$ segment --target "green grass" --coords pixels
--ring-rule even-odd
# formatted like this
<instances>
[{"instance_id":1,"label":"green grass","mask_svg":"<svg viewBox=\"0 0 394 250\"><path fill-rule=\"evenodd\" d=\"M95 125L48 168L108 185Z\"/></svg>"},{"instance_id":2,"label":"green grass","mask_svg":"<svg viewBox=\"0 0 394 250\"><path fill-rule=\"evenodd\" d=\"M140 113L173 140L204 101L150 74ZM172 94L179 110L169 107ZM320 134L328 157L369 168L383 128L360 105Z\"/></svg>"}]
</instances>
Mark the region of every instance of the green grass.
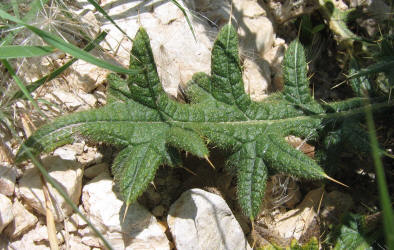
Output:
<instances>
[{"instance_id":1,"label":"green grass","mask_svg":"<svg viewBox=\"0 0 394 250\"><path fill-rule=\"evenodd\" d=\"M11 0L9 4L4 4L0 3L0 20L5 22L0 28L4 28L9 30L7 35L2 36L0 42L0 59L3 66L7 69L8 73L21 90L12 95L7 92L7 88L0 90L3 98L0 104L0 114L2 121L15 138L19 139L10 110L12 104L19 99L26 99L31 103L43 119L46 115L41 111L37 102L32 96L31 93L44 84L54 79L58 76L79 59L109 70L114 72L123 73L131 73L130 69L120 67L98 58L88 52L94 48L106 37L107 33L105 32L100 33L95 39L90 40L89 44L82 50L54 33L60 34L57 30L50 27L50 31L29 24L40 15L41 12L48 16L46 25L52 26L51 20L56 22L57 15L53 20L49 9L44 11L48 3L57 8L72 22L72 16L67 11L63 1L34 0L26 7L30 10L26 13L21 12L19 7L20 2L16 0ZM62 51L75 57L68 62L35 82L29 83L23 83L16 71L8 60L23 59L31 57L41 57L50 55L57 51ZM54 182L41 164L40 161L28 152L30 158L33 163L40 171L46 180L53 186L82 218L102 240L104 244L108 249L112 249L103 236L79 210L57 183ZM45 44L33 45L24 45L14 44L17 37L26 32L26 29L31 31L35 36L41 38ZM91 4L123 33L131 40L128 36L104 10L93 0L88 0ZM190 28L195 37L193 28L184 8L175 0L171 1L178 6L185 15ZM82 30L76 30L86 38L87 36ZM3 82L7 79L3 76Z\"/></svg>"},{"instance_id":2,"label":"green grass","mask_svg":"<svg viewBox=\"0 0 394 250\"><path fill-rule=\"evenodd\" d=\"M394 249L394 218L392 206L385 175L383 165L381 159L382 155L379 148L379 144L377 139L375 127L373 117L371 110L367 107L365 112L367 121L368 130L371 143L371 150L374 162L378 188L381 207L383 215L383 222L386 242L388 249Z\"/></svg>"},{"instance_id":3,"label":"green grass","mask_svg":"<svg viewBox=\"0 0 394 250\"><path fill-rule=\"evenodd\" d=\"M13 126L14 122L10 112L11 104L20 98L24 98L30 101L41 116L46 117L40 109L36 101L31 95L34 90L56 77L69 67L79 58L81 58L107 68L120 72L128 72L128 70L108 63L102 60L96 58L87 52L97 46L99 42L105 38L106 32L100 34L86 46L84 50L81 49L48 32L27 24L39 13L41 9L48 1L42 0L38 0L30 3L29 7L30 11L21 18L17 1L11 1L12 7L15 16L9 14L7 6L3 5L0 6L0 20L7 21L7 26L11 31L0 40L0 59L3 66L7 69L8 73L21 90L12 96L8 94L6 89L2 89L1 93L3 96L0 106L0 115L2 122L11 133L16 141L21 141L15 127ZM8 60L38 56L42 57L53 53L57 50L62 50L76 56L67 63L49 74L27 86L22 81ZM92 229L102 241L106 248L112 249L109 243L95 226L81 213L77 207L63 190L49 175L38 159L33 156L30 152L27 152L33 164L37 167L44 177L60 194L73 209ZM47 43L47 45L13 45L14 41L19 34L23 25ZM16 23L11 25L9 21ZM3 75L3 81L5 80Z\"/></svg>"}]
</instances>

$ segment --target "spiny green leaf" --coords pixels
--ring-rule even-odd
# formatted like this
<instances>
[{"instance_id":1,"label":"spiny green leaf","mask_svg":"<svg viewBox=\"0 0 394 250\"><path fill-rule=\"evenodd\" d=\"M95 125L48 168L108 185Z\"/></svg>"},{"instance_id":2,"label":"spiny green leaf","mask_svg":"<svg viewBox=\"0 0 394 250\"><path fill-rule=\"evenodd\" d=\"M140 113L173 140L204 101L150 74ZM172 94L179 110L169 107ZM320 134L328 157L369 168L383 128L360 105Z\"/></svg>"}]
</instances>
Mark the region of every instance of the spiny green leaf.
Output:
<instances>
[{"instance_id":1,"label":"spiny green leaf","mask_svg":"<svg viewBox=\"0 0 394 250\"><path fill-rule=\"evenodd\" d=\"M296 150L287 143L284 139L279 136L275 134L270 134L268 132L266 136L262 136L261 151L262 156L266 156L266 160L276 171L286 173L294 176L309 179L318 179L324 177L324 172L317 164L317 163L308 157L300 151Z\"/></svg>"},{"instance_id":2,"label":"spiny green leaf","mask_svg":"<svg viewBox=\"0 0 394 250\"><path fill-rule=\"evenodd\" d=\"M140 28L136 35L130 57L130 70L136 73L129 74L128 85L132 99L152 108L156 108L156 101L159 95L163 93L156 67L154 60L153 54L150 45L150 41L148 35L144 29Z\"/></svg>"},{"instance_id":3,"label":"spiny green leaf","mask_svg":"<svg viewBox=\"0 0 394 250\"><path fill-rule=\"evenodd\" d=\"M242 75L238 53L238 41L237 34L233 27L228 25L223 28L218 36L213 48L211 64L212 83L211 92L215 99L221 102L231 105L235 104L238 109L244 112L250 103L250 99L246 94L243 87Z\"/></svg>"},{"instance_id":4,"label":"spiny green leaf","mask_svg":"<svg viewBox=\"0 0 394 250\"><path fill-rule=\"evenodd\" d=\"M129 146L122 150L116 157L112 166L112 170L116 182L119 183L118 187L127 205L135 201L141 193L145 190L147 186L153 179L158 166L163 163L163 154L160 152L164 150L164 140L153 143L146 143L134 146Z\"/></svg>"},{"instance_id":5,"label":"spiny green leaf","mask_svg":"<svg viewBox=\"0 0 394 250\"><path fill-rule=\"evenodd\" d=\"M360 71L349 76L349 78L354 78L362 76L380 72L393 72L394 64L394 56L388 56L383 58L382 58L376 63L369 66L368 67L361 70Z\"/></svg>"},{"instance_id":6,"label":"spiny green leaf","mask_svg":"<svg viewBox=\"0 0 394 250\"><path fill-rule=\"evenodd\" d=\"M320 104L313 100L309 93L305 60L301 46L298 42L293 43L285 56L284 69L287 75L285 85L285 94L277 94L260 103L253 102L244 91L241 68L238 56L237 36L235 30L227 24L219 33L212 51L211 76L201 73L194 75L186 92L192 103L186 104L175 102L166 95L161 87L147 33L142 27L135 37L130 60L131 72L126 80L113 74L109 76L109 100L107 105L99 109L82 112L59 118L35 132L24 144L35 153L49 152L56 147L71 142L74 137L83 137L93 141L106 142L115 145L121 150L112 167L116 183L123 197L128 204L134 201L152 179L157 168L160 164L179 165L179 156L174 149L184 150L204 159L208 154L207 143L218 146L230 153L228 160L230 170L235 168L238 178L238 196L241 206L248 217L254 218L258 215L268 176L270 171L281 172L308 179L321 179L327 177L323 170L312 160L285 142L285 136L292 135L317 139L322 127L349 119L358 119L364 111L365 102L361 99L354 99L336 103ZM374 105L373 109L392 109L392 104L383 103ZM18 154L19 160L25 158L23 148Z\"/></svg>"},{"instance_id":7,"label":"spiny green leaf","mask_svg":"<svg viewBox=\"0 0 394 250\"><path fill-rule=\"evenodd\" d=\"M240 198L241 196L240 203L241 207L245 213L253 218L253 216L258 214L260 210L261 204L261 200L263 199L265 190L266 183L268 176L268 169L264 162L263 158L258 156L257 146L257 142L255 141L249 143L245 143L240 151L232 156L232 164L237 165L234 167L238 167L238 180L237 193Z\"/></svg>"},{"instance_id":8,"label":"spiny green leaf","mask_svg":"<svg viewBox=\"0 0 394 250\"><path fill-rule=\"evenodd\" d=\"M383 72L388 80L389 86L392 88L394 84L394 37L393 35L386 35L388 36L383 36L382 40L378 43L379 47L379 53L375 54L374 57L377 62L369 66L360 70L353 70L349 72L350 74L349 78L351 83L355 78L357 82L365 79L367 75L375 74L376 73Z\"/></svg>"},{"instance_id":9,"label":"spiny green leaf","mask_svg":"<svg viewBox=\"0 0 394 250\"><path fill-rule=\"evenodd\" d=\"M354 76L359 73L356 72L359 72L359 67L357 62L355 58L351 58L350 61L350 67L349 72L351 76L349 80L350 85L353 91L356 95L361 97L366 96L373 94L371 85L368 78L364 75L360 75L357 77Z\"/></svg>"},{"instance_id":10,"label":"spiny green leaf","mask_svg":"<svg viewBox=\"0 0 394 250\"><path fill-rule=\"evenodd\" d=\"M335 245L334 250L356 249L373 249L373 247L371 246L377 235L373 233L369 232L364 227L364 216L356 214L348 214L342 219L341 224L339 224L329 236L333 239L335 239Z\"/></svg>"},{"instance_id":11,"label":"spiny green leaf","mask_svg":"<svg viewBox=\"0 0 394 250\"><path fill-rule=\"evenodd\" d=\"M112 73L107 76L107 80L111 83L109 86L107 96L107 103L112 103L117 101L124 102L131 98L132 96L128 87L124 80L118 75L113 73Z\"/></svg>"},{"instance_id":12,"label":"spiny green leaf","mask_svg":"<svg viewBox=\"0 0 394 250\"><path fill-rule=\"evenodd\" d=\"M192 130L187 130L179 127L173 126L169 130L167 136L167 140L168 144L177 148L181 150L184 150L193 154L201 158L208 156L209 152L207 147L203 139L197 133Z\"/></svg>"},{"instance_id":13,"label":"spiny green leaf","mask_svg":"<svg viewBox=\"0 0 394 250\"><path fill-rule=\"evenodd\" d=\"M286 82L283 93L286 99L287 100L295 104L306 104L312 101L312 98L310 94L309 83L308 79L305 77L307 73L304 50L301 44L297 41L293 41L289 46L288 53L286 53L283 65L283 72L284 78Z\"/></svg>"}]
</instances>

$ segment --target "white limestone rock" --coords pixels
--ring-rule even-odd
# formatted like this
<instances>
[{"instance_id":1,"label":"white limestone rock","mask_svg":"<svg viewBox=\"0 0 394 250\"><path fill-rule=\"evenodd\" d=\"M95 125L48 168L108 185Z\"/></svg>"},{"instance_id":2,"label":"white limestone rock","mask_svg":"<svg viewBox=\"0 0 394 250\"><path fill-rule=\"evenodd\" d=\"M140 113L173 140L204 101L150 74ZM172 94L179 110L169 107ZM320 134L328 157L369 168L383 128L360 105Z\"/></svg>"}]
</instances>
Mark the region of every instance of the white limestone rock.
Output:
<instances>
[{"instance_id":1,"label":"white limestone rock","mask_svg":"<svg viewBox=\"0 0 394 250\"><path fill-rule=\"evenodd\" d=\"M11 144L9 141L4 141L4 140L1 135L0 137L0 141L2 144L0 147L0 163L3 164L7 164L11 163L13 158L13 154Z\"/></svg>"},{"instance_id":2,"label":"white limestone rock","mask_svg":"<svg viewBox=\"0 0 394 250\"><path fill-rule=\"evenodd\" d=\"M2 194L0 194L0 234L6 226L14 219L14 215L12 209L12 204L10 199L4 195Z\"/></svg>"},{"instance_id":3,"label":"white limestone rock","mask_svg":"<svg viewBox=\"0 0 394 250\"><path fill-rule=\"evenodd\" d=\"M238 25L238 33L240 37L240 44L241 50L253 51L262 56L264 52L272 47L275 36L274 35L273 26L271 22L267 17L267 13L266 12L257 1L251 0L236 0L232 1L234 9L232 14L235 18ZM209 20L214 23L219 27L220 27L228 23L230 16L231 8L228 1L224 0L207 0L203 1L189 0L185 0L189 7L201 14L201 17L194 17L196 23L197 22L205 19L205 21ZM207 26L206 29L206 33L213 32L214 28Z\"/></svg>"},{"instance_id":4,"label":"white limestone rock","mask_svg":"<svg viewBox=\"0 0 394 250\"><path fill-rule=\"evenodd\" d=\"M84 153L77 155L77 159L79 163L80 163L84 166L89 166L95 164L97 164L101 162L103 158L103 155L98 151L96 147L92 147L85 145L83 151Z\"/></svg>"},{"instance_id":5,"label":"white limestone rock","mask_svg":"<svg viewBox=\"0 0 394 250\"><path fill-rule=\"evenodd\" d=\"M89 228L85 228L85 229L79 231L79 233L82 237L81 242L82 243L87 246L95 248L98 248L102 249L103 244L101 243L99 238L94 235Z\"/></svg>"},{"instance_id":6,"label":"white limestone rock","mask_svg":"<svg viewBox=\"0 0 394 250\"><path fill-rule=\"evenodd\" d=\"M286 1L270 0L272 1L268 1L267 6L270 10L270 12L275 19L277 24L282 24L301 15L311 13L318 8L318 4L310 4L314 2L302 0L304 1ZM332 2L338 2L338 0L336 0Z\"/></svg>"},{"instance_id":7,"label":"white limestone rock","mask_svg":"<svg viewBox=\"0 0 394 250\"><path fill-rule=\"evenodd\" d=\"M63 105L68 108L69 111L77 111L86 110L95 107L97 100L94 95L85 93L81 91L76 91L73 93L69 91L66 91L62 89L57 89L52 92L45 95L45 98L53 103L60 104L58 105Z\"/></svg>"},{"instance_id":8,"label":"white limestone rock","mask_svg":"<svg viewBox=\"0 0 394 250\"><path fill-rule=\"evenodd\" d=\"M283 80L282 63L287 46L284 40L280 38L276 38L274 41L273 47L265 52L263 58L269 63L272 74L273 75L272 80L273 86L277 89L281 90L283 87L284 82Z\"/></svg>"},{"instance_id":9,"label":"white limestone rock","mask_svg":"<svg viewBox=\"0 0 394 250\"><path fill-rule=\"evenodd\" d=\"M220 196L205 191L200 189L192 189L183 193L177 201L171 206L167 220L170 230L175 242L177 249L187 250L192 249L200 250L205 249L251 249L239 224L226 203Z\"/></svg>"},{"instance_id":10,"label":"white limestone rock","mask_svg":"<svg viewBox=\"0 0 394 250\"><path fill-rule=\"evenodd\" d=\"M77 231L79 226L80 226L80 221L84 221L79 217L79 215L75 213L69 217L65 219L65 225L64 223L65 229L69 232L75 232Z\"/></svg>"},{"instance_id":11,"label":"white limestone rock","mask_svg":"<svg viewBox=\"0 0 394 250\"><path fill-rule=\"evenodd\" d=\"M117 23L126 33L129 37L134 37L139 27L143 26L148 32L159 75L164 88L169 94L176 96L179 83L184 85L191 79L193 74L197 72L210 73L211 51L214 39L220 28L227 23L230 17L230 6L227 0L211 0L199 1L191 0L177 1L183 6L190 10L194 15L189 14L196 37L195 39L183 14L176 5L171 2L152 1L152 4L146 5L141 1L131 1L114 4L116 0L101 1L102 5L109 6L106 10L109 15L117 17ZM252 60L256 60L271 48L274 40L273 25L267 17L264 9L255 0L234 0L235 14L243 12L243 16L236 16L240 38L241 54ZM123 65L129 65L129 54L132 44L111 22L105 22L101 27L110 31L110 36L106 37L107 43L102 46L111 51L117 49L116 60ZM248 70L246 65L245 73L249 79L256 79L257 89L270 84L270 71L264 70L258 74L247 75L254 70ZM86 0L77 1L85 6Z\"/></svg>"},{"instance_id":12,"label":"white limestone rock","mask_svg":"<svg viewBox=\"0 0 394 250\"><path fill-rule=\"evenodd\" d=\"M213 25L221 26L228 23L230 15L231 8L229 2L225 0L185 0L189 8L198 12L193 18L197 18L201 21L209 22ZM234 3L235 6L235 0Z\"/></svg>"},{"instance_id":13,"label":"white limestone rock","mask_svg":"<svg viewBox=\"0 0 394 250\"><path fill-rule=\"evenodd\" d=\"M34 226L35 226L38 221L37 217L35 216L26 209L19 201L15 200L12 207L12 212L14 216L14 220L8 225L4 232L7 235L12 239L19 237L21 235L27 231Z\"/></svg>"},{"instance_id":14,"label":"white limestone rock","mask_svg":"<svg viewBox=\"0 0 394 250\"><path fill-rule=\"evenodd\" d=\"M77 222L78 227L81 228L87 226L87 222L81 218L78 214L73 214L71 217L76 224ZM82 204L80 204L78 208L81 213L85 215L86 215L86 212Z\"/></svg>"},{"instance_id":15,"label":"white limestone rock","mask_svg":"<svg viewBox=\"0 0 394 250\"><path fill-rule=\"evenodd\" d=\"M25 250L50 250L49 244L45 244L45 242L41 241L41 243L37 243L36 239L42 236L40 236L41 233L37 231L40 227L38 225L37 227L23 234L21 238L14 241L9 242L8 248L12 249Z\"/></svg>"},{"instance_id":16,"label":"white limestone rock","mask_svg":"<svg viewBox=\"0 0 394 250\"><path fill-rule=\"evenodd\" d=\"M249 14L250 15L242 17L243 25L238 29L238 33L241 37L240 39L241 43L241 47L248 49L256 49L260 56L263 56L265 52L272 48L273 43L275 38L274 33L272 22L267 18L265 12L256 1L249 1L241 0L242 4L240 9L245 15Z\"/></svg>"},{"instance_id":17,"label":"white limestone rock","mask_svg":"<svg viewBox=\"0 0 394 250\"><path fill-rule=\"evenodd\" d=\"M14 192L15 188L15 184L17 173L17 172L16 168L8 164L0 164L0 194L2 194L8 196L12 196Z\"/></svg>"},{"instance_id":18,"label":"white limestone rock","mask_svg":"<svg viewBox=\"0 0 394 250\"><path fill-rule=\"evenodd\" d=\"M293 238L299 240L302 236L306 234L311 235L319 234L318 226L316 217L317 213L316 212L323 194L324 190L323 188L319 188L309 192L301 203L296 208L283 213L276 214L274 217L271 215L261 218L262 224L264 224L268 231L272 232L272 234L277 235L282 238L288 240Z\"/></svg>"},{"instance_id":19,"label":"white limestone rock","mask_svg":"<svg viewBox=\"0 0 394 250\"><path fill-rule=\"evenodd\" d=\"M71 161L76 161L76 152L73 150L69 148L63 147L59 147L61 148L57 148L53 153L54 156L59 156L61 159Z\"/></svg>"},{"instance_id":20,"label":"white limestone rock","mask_svg":"<svg viewBox=\"0 0 394 250\"><path fill-rule=\"evenodd\" d=\"M176 20L184 17L182 11L178 8L173 8L168 5L169 4L164 4L161 2L156 2L156 3L153 8L154 8L153 16L154 18L158 18L161 24L163 25L167 25Z\"/></svg>"},{"instance_id":21,"label":"white limestone rock","mask_svg":"<svg viewBox=\"0 0 394 250\"><path fill-rule=\"evenodd\" d=\"M69 249L76 250L90 250L90 247L82 243L82 239L80 237L73 235L71 235L70 240L69 238L68 243Z\"/></svg>"},{"instance_id":22,"label":"white limestone rock","mask_svg":"<svg viewBox=\"0 0 394 250\"><path fill-rule=\"evenodd\" d=\"M81 60L76 61L70 68L69 73L67 79L70 85L80 88L85 92L88 93L92 92L93 90L104 83L109 72L108 70L86 62ZM90 20L95 20L94 15L92 15L92 12L87 12L86 15L90 15ZM96 56L100 56L100 52L99 54L95 49L89 53L91 53ZM98 23L96 27L101 27ZM89 104L95 104L95 102Z\"/></svg>"},{"instance_id":23,"label":"white limestone rock","mask_svg":"<svg viewBox=\"0 0 394 250\"><path fill-rule=\"evenodd\" d=\"M108 163L102 162L104 163L101 163L97 164L85 169L84 174L85 177L91 179L92 179L104 172L110 173L109 172L109 167Z\"/></svg>"},{"instance_id":24,"label":"white limestone rock","mask_svg":"<svg viewBox=\"0 0 394 250\"><path fill-rule=\"evenodd\" d=\"M98 101L95 95L87 93L81 91L77 93L77 94L82 101L84 106L87 106L87 108L92 108L96 107L96 105Z\"/></svg>"},{"instance_id":25,"label":"white limestone rock","mask_svg":"<svg viewBox=\"0 0 394 250\"><path fill-rule=\"evenodd\" d=\"M64 105L72 111L77 110L82 104L81 100L78 97L71 93L61 89L57 89L51 93L48 93L45 97L53 103L62 104Z\"/></svg>"},{"instance_id":26,"label":"white limestone rock","mask_svg":"<svg viewBox=\"0 0 394 250\"><path fill-rule=\"evenodd\" d=\"M165 228L158 223L155 217L150 214L147 210L136 202L129 207L126 217L123 222L123 215L125 210L125 206L124 202L120 200L113 190L114 183L108 173L104 172L84 186L82 198L84 208L89 218L92 222L103 234L109 242L113 245L114 249L170 249L168 240L165 234ZM80 234L83 234L82 243L96 247L96 238L88 228Z\"/></svg>"},{"instance_id":27,"label":"white limestone rock","mask_svg":"<svg viewBox=\"0 0 394 250\"><path fill-rule=\"evenodd\" d=\"M261 101L268 96L266 91L271 81L271 77L263 77L269 75L270 69L268 64L262 60L251 60L246 58L243 63L245 67L243 77L245 91L250 97L254 101Z\"/></svg>"},{"instance_id":28,"label":"white limestone rock","mask_svg":"<svg viewBox=\"0 0 394 250\"><path fill-rule=\"evenodd\" d=\"M151 38L151 44L158 70L159 75L164 88L171 95L176 96L177 94L178 85L181 84L185 85L188 81L192 79L193 74L197 72L203 72L210 73L210 62L212 43L208 37L204 33L204 27L200 24L194 25L197 41L195 41L190 31L185 23L179 19L178 21L166 26L153 26L148 32Z\"/></svg>"},{"instance_id":29,"label":"white limestone rock","mask_svg":"<svg viewBox=\"0 0 394 250\"><path fill-rule=\"evenodd\" d=\"M31 238L30 238L34 243L38 244L42 244L49 243L48 236L48 229L46 225L37 225L35 229L31 230L29 233L31 234ZM62 244L63 243L65 239L64 238L65 231L63 230L57 231L56 236L58 244Z\"/></svg>"},{"instance_id":30,"label":"white limestone rock","mask_svg":"<svg viewBox=\"0 0 394 250\"><path fill-rule=\"evenodd\" d=\"M36 244L32 242L29 234L25 234L21 239L13 242L9 243L8 247L11 249L26 250L50 250L50 248L48 245L44 244Z\"/></svg>"},{"instance_id":31,"label":"white limestone rock","mask_svg":"<svg viewBox=\"0 0 394 250\"><path fill-rule=\"evenodd\" d=\"M50 176L62 186L64 190L75 204L78 205L82 187L83 170L81 165L74 161L64 160L57 156L49 156L42 160L43 165L47 168ZM44 215L46 214L45 207L45 198L42 189L42 184L39 172L36 168L28 169L20 180L19 184L21 197L26 201L26 203L40 213ZM53 205L56 201L56 206L58 209L51 207L54 217L57 222L63 221L65 216L71 215L73 211L70 205L68 205L60 194L48 183L47 184L50 193L54 199L52 201Z\"/></svg>"}]
</instances>

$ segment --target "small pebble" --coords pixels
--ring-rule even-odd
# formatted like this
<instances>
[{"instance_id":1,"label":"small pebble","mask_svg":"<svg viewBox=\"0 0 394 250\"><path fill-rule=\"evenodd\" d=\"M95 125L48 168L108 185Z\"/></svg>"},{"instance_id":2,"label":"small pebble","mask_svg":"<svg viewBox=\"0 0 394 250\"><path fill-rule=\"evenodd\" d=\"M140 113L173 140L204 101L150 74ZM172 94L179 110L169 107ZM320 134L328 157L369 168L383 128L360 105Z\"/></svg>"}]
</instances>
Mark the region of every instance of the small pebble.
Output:
<instances>
[{"instance_id":1,"label":"small pebble","mask_svg":"<svg viewBox=\"0 0 394 250\"><path fill-rule=\"evenodd\" d=\"M165 210L164 206L160 205L156 207L152 210L152 214L157 217L160 217L164 215Z\"/></svg>"}]
</instances>

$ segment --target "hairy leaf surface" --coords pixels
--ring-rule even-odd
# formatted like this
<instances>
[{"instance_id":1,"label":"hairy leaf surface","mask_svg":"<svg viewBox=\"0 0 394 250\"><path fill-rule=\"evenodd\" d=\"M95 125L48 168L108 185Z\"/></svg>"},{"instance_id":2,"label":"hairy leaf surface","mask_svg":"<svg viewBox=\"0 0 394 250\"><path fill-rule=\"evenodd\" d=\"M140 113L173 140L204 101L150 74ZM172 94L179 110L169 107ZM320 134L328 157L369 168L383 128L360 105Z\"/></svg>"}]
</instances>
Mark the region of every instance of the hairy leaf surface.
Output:
<instances>
[{"instance_id":1,"label":"hairy leaf surface","mask_svg":"<svg viewBox=\"0 0 394 250\"><path fill-rule=\"evenodd\" d=\"M237 173L239 202L246 215L252 218L258 216L267 180L270 172L282 172L304 179L321 179L327 177L322 168L312 159L292 147L284 140L285 136L294 135L306 138L317 138L322 128L332 123L338 124L349 118L356 120L363 114L364 103L362 99L353 99L342 102L321 104L313 100L309 92L304 52L300 43L296 41L291 44L284 60L285 84L285 92L271 96L261 103L253 102L245 92L242 80L242 72L238 55L238 43L236 31L228 24L220 32L212 50L211 76L203 73L195 74L189 84L187 92L191 104L181 104L169 98L161 87L147 33L142 27L135 37L130 60L131 72L126 80L112 73L108 78L109 83L108 104L100 109L81 112L58 118L53 122L40 128L24 143L26 150L30 150L37 154L51 151L57 147L72 142L75 137L82 137L93 141L110 143L118 147L120 152L115 159L112 168L116 183L125 202L129 204L136 200L153 178L158 166L164 164L175 166L179 164L179 151L184 150L200 158L207 158L209 154L207 143L213 144L229 152L228 167ZM389 103L378 104L375 108L393 108ZM25 151L21 149L18 155L20 161L26 158Z\"/></svg>"},{"instance_id":2,"label":"hairy leaf surface","mask_svg":"<svg viewBox=\"0 0 394 250\"><path fill-rule=\"evenodd\" d=\"M373 225L367 225L366 220L366 216L361 215L357 214L347 213L341 220L339 224L335 226L333 232L332 230L328 236L329 243L330 241L335 245L333 249L337 250L354 249L366 249L364 250L374 249L373 244L379 237L380 231L378 227Z\"/></svg>"}]
</instances>

